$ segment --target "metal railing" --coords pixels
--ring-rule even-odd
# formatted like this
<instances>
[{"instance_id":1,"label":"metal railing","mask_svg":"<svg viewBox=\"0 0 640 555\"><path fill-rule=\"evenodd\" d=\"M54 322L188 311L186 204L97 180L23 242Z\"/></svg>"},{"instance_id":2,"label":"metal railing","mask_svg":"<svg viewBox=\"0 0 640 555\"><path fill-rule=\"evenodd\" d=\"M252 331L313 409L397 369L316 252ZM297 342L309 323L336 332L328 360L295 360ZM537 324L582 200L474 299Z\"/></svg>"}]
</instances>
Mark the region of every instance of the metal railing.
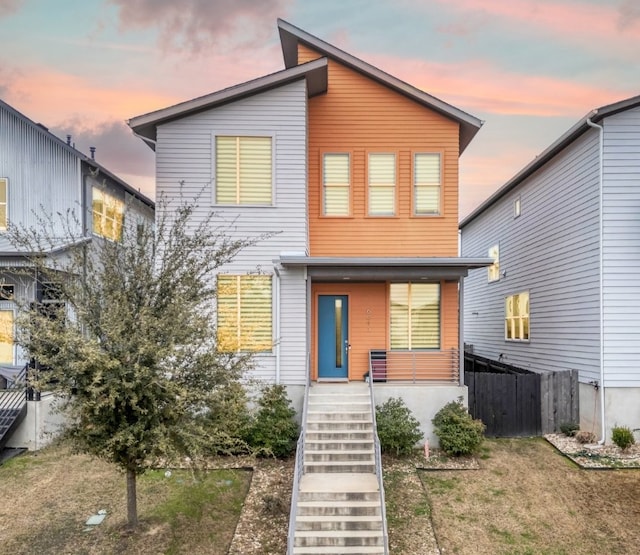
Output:
<instances>
[{"instance_id":1,"label":"metal railing","mask_svg":"<svg viewBox=\"0 0 640 555\"><path fill-rule=\"evenodd\" d=\"M369 350L370 374L374 381L401 381L415 383L424 381L455 383L459 382L460 364L459 350L455 348L433 351L385 350Z\"/></svg>"},{"instance_id":2,"label":"metal railing","mask_svg":"<svg viewBox=\"0 0 640 555\"><path fill-rule=\"evenodd\" d=\"M377 431L375 403L373 388L374 380L368 379L369 385L371 404L374 445L374 450L376 474L380 494L381 512L384 551L384 555L389 555L389 547L387 523L386 512L386 505L382 469L381 446ZM372 367L370 367L369 376L373 376Z\"/></svg>"},{"instance_id":3,"label":"metal railing","mask_svg":"<svg viewBox=\"0 0 640 555\"><path fill-rule=\"evenodd\" d=\"M11 432L12 427L21 413L25 414L26 408L26 387L25 383L28 365L27 364L15 377L11 379L11 386L7 384L7 388L1 391L0 398L0 440L4 440L6 434Z\"/></svg>"},{"instance_id":4,"label":"metal railing","mask_svg":"<svg viewBox=\"0 0 640 555\"><path fill-rule=\"evenodd\" d=\"M303 401L303 409L301 423L300 434L297 442L296 453L290 510L289 524L287 540L287 555L292 555L294 546L296 521L297 505L300 485L300 481L304 473L304 441L306 429L305 428L308 410L308 401L310 386L310 377L308 371Z\"/></svg>"}]
</instances>

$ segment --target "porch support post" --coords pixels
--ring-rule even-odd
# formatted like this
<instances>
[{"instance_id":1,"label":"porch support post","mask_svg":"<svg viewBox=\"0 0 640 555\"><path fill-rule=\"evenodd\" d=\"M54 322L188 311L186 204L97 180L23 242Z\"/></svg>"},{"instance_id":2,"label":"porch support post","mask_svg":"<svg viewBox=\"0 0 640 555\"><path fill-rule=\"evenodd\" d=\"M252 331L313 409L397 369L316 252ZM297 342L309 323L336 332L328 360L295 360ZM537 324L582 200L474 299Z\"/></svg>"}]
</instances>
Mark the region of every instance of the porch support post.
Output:
<instances>
[{"instance_id":1,"label":"porch support post","mask_svg":"<svg viewBox=\"0 0 640 555\"><path fill-rule=\"evenodd\" d=\"M459 382L460 386L464 386L464 279L461 275L459 279Z\"/></svg>"},{"instance_id":2,"label":"porch support post","mask_svg":"<svg viewBox=\"0 0 640 555\"><path fill-rule=\"evenodd\" d=\"M304 277L306 285L306 334L307 338L306 369L306 383L310 383L311 379L311 311L312 295L311 280L306 267L304 268Z\"/></svg>"}]
</instances>

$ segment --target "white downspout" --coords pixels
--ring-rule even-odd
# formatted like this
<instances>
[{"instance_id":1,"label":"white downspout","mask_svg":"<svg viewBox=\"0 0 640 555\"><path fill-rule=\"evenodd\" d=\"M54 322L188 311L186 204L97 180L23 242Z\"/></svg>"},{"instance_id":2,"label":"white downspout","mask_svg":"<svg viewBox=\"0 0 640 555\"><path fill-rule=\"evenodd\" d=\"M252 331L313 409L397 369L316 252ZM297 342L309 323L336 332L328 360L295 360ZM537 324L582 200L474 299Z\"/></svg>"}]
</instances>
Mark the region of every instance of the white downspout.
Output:
<instances>
[{"instance_id":1,"label":"white downspout","mask_svg":"<svg viewBox=\"0 0 640 555\"><path fill-rule=\"evenodd\" d=\"M603 157L604 153L603 134L604 130L603 126L591 122L591 116L586 119L586 123L591 127L599 130L599 273L600 285L599 289L600 319L600 394L601 416L601 437L597 444L603 445L606 441L605 414L605 384L604 380L605 376L604 355L604 289L603 280L604 276L603 261L603 242L604 228L603 205L603 189L604 181L603 177L604 168Z\"/></svg>"},{"instance_id":2,"label":"white downspout","mask_svg":"<svg viewBox=\"0 0 640 555\"><path fill-rule=\"evenodd\" d=\"M280 321L281 315L280 302L281 286L281 277L277 266L274 266L274 270L276 278L275 283L275 350L276 358L275 381L276 385L280 384L281 365L280 356L280 346L281 340L280 333L281 325Z\"/></svg>"}]
</instances>

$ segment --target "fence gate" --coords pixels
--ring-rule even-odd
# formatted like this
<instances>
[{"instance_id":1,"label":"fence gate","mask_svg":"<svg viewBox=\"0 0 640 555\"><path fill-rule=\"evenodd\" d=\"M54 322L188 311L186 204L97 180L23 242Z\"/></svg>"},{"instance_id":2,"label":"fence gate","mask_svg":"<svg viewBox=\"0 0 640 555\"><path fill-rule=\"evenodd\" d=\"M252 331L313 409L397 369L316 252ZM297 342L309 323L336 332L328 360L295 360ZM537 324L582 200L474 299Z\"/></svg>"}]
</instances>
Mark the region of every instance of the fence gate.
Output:
<instances>
[{"instance_id":1,"label":"fence gate","mask_svg":"<svg viewBox=\"0 0 640 555\"><path fill-rule=\"evenodd\" d=\"M497 437L532 436L541 435L541 375L522 369L516 368L465 352L465 383L468 387L469 411L474 418L481 419L486 426L486 436Z\"/></svg>"}]
</instances>

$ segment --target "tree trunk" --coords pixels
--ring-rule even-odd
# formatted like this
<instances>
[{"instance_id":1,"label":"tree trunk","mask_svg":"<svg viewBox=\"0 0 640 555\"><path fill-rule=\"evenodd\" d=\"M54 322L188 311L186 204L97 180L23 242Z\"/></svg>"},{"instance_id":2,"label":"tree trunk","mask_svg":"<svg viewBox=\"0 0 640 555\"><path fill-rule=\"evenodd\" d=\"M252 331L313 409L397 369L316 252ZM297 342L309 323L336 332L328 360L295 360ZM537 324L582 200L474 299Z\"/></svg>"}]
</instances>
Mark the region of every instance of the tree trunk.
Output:
<instances>
[{"instance_id":1,"label":"tree trunk","mask_svg":"<svg viewBox=\"0 0 640 555\"><path fill-rule=\"evenodd\" d=\"M138 524L137 505L136 484L136 474L134 469L128 468L126 477L127 483L127 508L128 528L134 530Z\"/></svg>"}]
</instances>

